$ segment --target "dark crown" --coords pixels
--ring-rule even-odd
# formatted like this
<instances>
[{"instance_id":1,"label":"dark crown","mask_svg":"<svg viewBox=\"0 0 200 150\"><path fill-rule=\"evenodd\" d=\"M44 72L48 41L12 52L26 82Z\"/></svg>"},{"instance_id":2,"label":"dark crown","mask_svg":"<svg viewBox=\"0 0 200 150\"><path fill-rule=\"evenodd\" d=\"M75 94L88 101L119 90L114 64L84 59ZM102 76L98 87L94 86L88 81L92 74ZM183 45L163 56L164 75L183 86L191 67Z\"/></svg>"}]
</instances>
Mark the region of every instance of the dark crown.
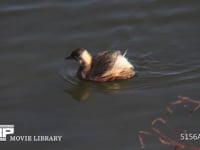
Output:
<instances>
[{"instance_id":1,"label":"dark crown","mask_svg":"<svg viewBox=\"0 0 200 150\"><path fill-rule=\"evenodd\" d=\"M72 57L78 57L83 53L85 49L83 48L78 48L74 50L71 54Z\"/></svg>"},{"instance_id":2,"label":"dark crown","mask_svg":"<svg viewBox=\"0 0 200 150\"><path fill-rule=\"evenodd\" d=\"M66 59L78 59L80 56L85 50L84 48L78 48L74 50L73 51L70 56L66 57Z\"/></svg>"}]
</instances>

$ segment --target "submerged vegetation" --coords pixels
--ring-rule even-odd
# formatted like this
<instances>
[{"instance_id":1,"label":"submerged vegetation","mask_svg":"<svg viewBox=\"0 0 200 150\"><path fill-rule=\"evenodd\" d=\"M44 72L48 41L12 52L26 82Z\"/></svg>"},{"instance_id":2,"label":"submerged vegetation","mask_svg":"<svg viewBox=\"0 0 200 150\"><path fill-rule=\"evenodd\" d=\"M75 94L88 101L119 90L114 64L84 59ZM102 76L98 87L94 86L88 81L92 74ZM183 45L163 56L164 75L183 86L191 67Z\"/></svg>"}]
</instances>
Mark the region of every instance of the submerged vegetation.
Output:
<instances>
[{"instance_id":1,"label":"submerged vegetation","mask_svg":"<svg viewBox=\"0 0 200 150\"><path fill-rule=\"evenodd\" d=\"M143 148L145 147L144 139L144 135L154 136L154 137L158 139L158 141L162 144L171 146L176 150L200 150L200 147L191 142L192 140L196 141L200 140L200 133L188 133L186 128L184 131L179 131L171 126L163 117L158 117L154 119L153 119L151 123L151 127L149 129L145 130L140 130L138 133L138 138L142 149ZM190 97L179 96L177 100L170 103L166 106L166 111L169 115L173 115L174 114L173 107L177 106L178 105L182 105L189 104L193 105L193 107L190 112L191 114L197 111L200 107L200 101L189 98ZM160 124L167 128L168 132L164 132L164 129L161 129L157 126L160 125ZM179 139L175 137L180 137ZM170 136L169 134L170 132Z\"/></svg>"}]
</instances>

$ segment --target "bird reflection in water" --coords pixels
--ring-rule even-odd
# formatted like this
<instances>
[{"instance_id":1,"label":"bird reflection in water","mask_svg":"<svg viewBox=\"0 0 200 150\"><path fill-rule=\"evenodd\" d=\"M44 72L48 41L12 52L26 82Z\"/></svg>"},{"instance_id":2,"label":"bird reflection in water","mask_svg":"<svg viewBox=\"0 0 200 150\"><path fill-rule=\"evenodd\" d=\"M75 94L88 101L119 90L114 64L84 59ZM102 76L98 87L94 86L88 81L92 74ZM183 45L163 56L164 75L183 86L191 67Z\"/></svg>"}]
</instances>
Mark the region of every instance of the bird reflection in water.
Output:
<instances>
[{"instance_id":1,"label":"bird reflection in water","mask_svg":"<svg viewBox=\"0 0 200 150\"><path fill-rule=\"evenodd\" d=\"M71 95L73 99L78 100L76 101L81 101L81 102L89 100L93 95L94 97L94 93L96 93L96 91L100 91L102 93L110 94L115 93L119 93L119 92L124 90L128 88L128 85L129 81L127 80L119 81L115 81L102 83L98 83L87 81L79 80L76 85L74 85L71 87L67 87L65 90L65 92Z\"/></svg>"}]
</instances>

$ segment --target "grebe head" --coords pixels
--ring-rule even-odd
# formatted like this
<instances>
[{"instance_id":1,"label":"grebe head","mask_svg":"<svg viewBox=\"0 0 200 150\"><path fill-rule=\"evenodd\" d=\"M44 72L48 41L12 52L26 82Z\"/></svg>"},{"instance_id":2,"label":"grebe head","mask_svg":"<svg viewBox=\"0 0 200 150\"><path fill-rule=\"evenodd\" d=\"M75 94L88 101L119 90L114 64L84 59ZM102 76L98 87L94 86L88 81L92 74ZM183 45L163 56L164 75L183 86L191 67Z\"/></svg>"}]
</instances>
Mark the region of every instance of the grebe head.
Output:
<instances>
[{"instance_id":1,"label":"grebe head","mask_svg":"<svg viewBox=\"0 0 200 150\"><path fill-rule=\"evenodd\" d=\"M78 48L76 49L72 52L70 56L69 56L64 59L72 59L79 60L80 58L80 57L85 50L86 52L86 49L82 48Z\"/></svg>"},{"instance_id":2,"label":"grebe head","mask_svg":"<svg viewBox=\"0 0 200 150\"><path fill-rule=\"evenodd\" d=\"M64 59L68 59L66 60L70 59L74 59L78 61L79 61L80 65L85 66L91 65L92 61L92 57L88 51L86 49L82 48L78 48L76 49L71 53L72 54Z\"/></svg>"}]
</instances>

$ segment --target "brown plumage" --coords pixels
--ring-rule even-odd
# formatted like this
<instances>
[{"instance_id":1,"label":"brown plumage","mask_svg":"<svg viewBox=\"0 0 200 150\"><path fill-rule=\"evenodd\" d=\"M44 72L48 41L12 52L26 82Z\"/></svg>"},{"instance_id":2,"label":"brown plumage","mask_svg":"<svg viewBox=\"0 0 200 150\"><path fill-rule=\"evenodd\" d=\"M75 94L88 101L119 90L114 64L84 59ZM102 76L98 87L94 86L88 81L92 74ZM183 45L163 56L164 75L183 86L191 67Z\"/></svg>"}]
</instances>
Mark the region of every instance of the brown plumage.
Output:
<instances>
[{"instance_id":1,"label":"brown plumage","mask_svg":"<svg viewBox=\"0 0 200 150\"><path fill-rule=\"evenodd\" d=\"M133 65L125 58L125 53L123 56L120 51L113 51L109 50L98 53L96 56L92 57L91 55L86 49L82 48L78 48L73 51L70 56L66 57L66 59L75 59L79 62L80 66L77 73L78 77L82 79L88 80L101 82L117 80L126 79L133 77L135 74Z\"/></svg>"}]
</instances>

